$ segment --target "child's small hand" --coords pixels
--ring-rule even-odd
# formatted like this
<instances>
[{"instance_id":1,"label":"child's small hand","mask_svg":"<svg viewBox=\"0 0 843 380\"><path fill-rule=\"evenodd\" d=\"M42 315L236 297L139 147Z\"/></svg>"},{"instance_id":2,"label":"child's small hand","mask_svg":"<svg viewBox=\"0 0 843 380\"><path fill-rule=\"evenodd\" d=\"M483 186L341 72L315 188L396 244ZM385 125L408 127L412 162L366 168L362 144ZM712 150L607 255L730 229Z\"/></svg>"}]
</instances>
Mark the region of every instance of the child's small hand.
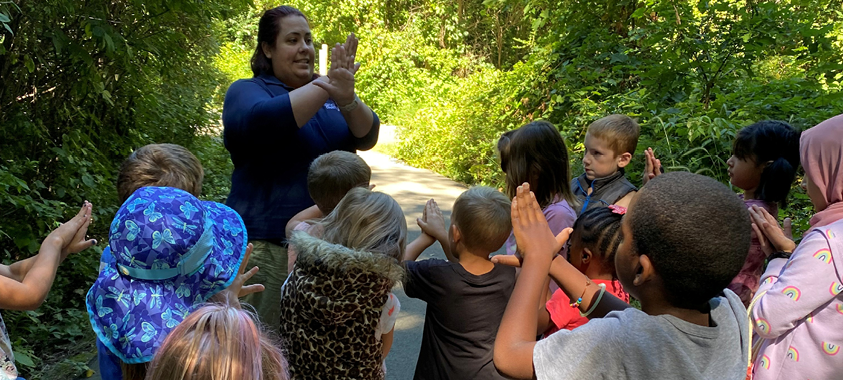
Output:
<instances>
[{"instance_id":1,"label":"child's small hand","mask_svg":"<svg viewBox=\"0 0 843 380\"><path fill-rule=\"evenodd\" d=\"M530 190L528 182L522 185L518 187L516 197L512 200L511 211L513 233L518 245L519 251L524 258L537 256L546 258L550 262L555 254L561 250L573 229L567 228L555 237L549 227L546 219L534 195Z\"/></svg>"},{"instance_id":2,"label":"child's small hand","mask_svg":"<svg viewBox=\"0 0 843 380\"><path fill-rule=\"evenodd\" d=\"M492 262L514 267L518 268L521 267L521 263L522 259L519 255L511 255L501 254L490 257Z\"/></svg>"},{"instance_id":3,"label":"child's small hand","mask_svg":"<svg viewBox=\"0 0 843 380\"><path fill-rule=\"evenodd\" d=\"M749 210L752 222L752 227L759 241L763 252L768 256L777 251L793 252L796 246L792 239L792 223L789 217L784 220L784 229L780 228L775 218L764 209L754 204Z\"/></svg>"},{"instance_id":4,"label":"child's small hand","mask_svg":"<svg viewBox=\"0 0 843 380\"><path fill-rule=\"evenodd\" d=\"M239 298L250 294L264 291L265 287L261 284L244 285L244 283L256 274L259 270L258 266L252 267L249 271L245 271L254 245L248 243L245 255L242 261L236 277L229 287L223 290L219 293L213 296L214 301L238 307L239 309Z\"/></svg>"},{"instance_id":5,"label":"child's small hand","mask_svg":"<svg viewBox=\"0 0 843 380\"><path fill-rule=\"evenodd\" d=\"M664 171L662 166L660 160L655 157L654 152L652 148L648 148L648 149L644 151L645 157L645 167L642 180L643 184L646 184L650 180L654 178L659 175L663 174Z\"/></svg>"},{"instance_id":6,"label":"child's small hand","mask_svg":"<svg viewBox=\"0 0 843 380\"><path fill-rule=\"evenodd\" d=\"M427 201L424 209L422 218L417 218L417 222L423 233L428 235L441 242L447 240L447 232L445 225L444 217L437 203L432 199Z\"/></svg>"},{"instance_id":7,"label":"child's small hand","mask_svg":"<svg viewBox=\"0 0 843 380\"><path fill-rule=\"evenodd\" d=\"M51 232L45 240L45 243L49 242L53 242L60 248L62 261L70 254L77 253L98 243L94 239L86 240L87 230L92 220L91 216L92 208L91 203L85 201L79 212L70 220L62 224L57 228Z\"/></svg>"}]
</instances>

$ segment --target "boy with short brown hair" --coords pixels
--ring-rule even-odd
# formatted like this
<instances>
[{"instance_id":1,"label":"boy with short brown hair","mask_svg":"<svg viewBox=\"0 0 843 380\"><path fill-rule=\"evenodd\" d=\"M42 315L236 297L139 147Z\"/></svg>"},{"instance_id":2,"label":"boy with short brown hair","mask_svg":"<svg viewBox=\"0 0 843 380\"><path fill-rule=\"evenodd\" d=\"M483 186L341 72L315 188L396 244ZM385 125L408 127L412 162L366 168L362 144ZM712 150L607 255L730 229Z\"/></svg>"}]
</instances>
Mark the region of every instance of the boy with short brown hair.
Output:
<instances>
[{"instance_id":1,"label":"boy with short brown hair","mask_svg":"<svg viewBox=\"0 0 843 380\"><path fill-rule=\"evenodd\" d=\"M415 371L414 379L503 379L494 366L492 350L496 333L515 282L515 269L490 262L490 255L501 248L511 232L510 201L504 194L487 187L474 187L461 194L454 203L450 227L446 233L444 220L435 201L430 200L425 208L424 217L418 221L424 234L407 247L404 265L406 270L404 289L407 295L427 302L423 339ZM440 242L448 260L432 259L415 262L422 250L411 247L427 238L427 247L434 242L434 238Z\"/></svg>"},{"instance_id":2,"label":"boy with short brown hair","mask_svg":"<svg viewBox=\"0 0 843 380\"><path fill-rule=\"evenodd\" d=\"M627 206L637 188L625 178L624 167L629 164L637 146L640 130L636 121L626 115L614 114L600 119L592 123L588 128L584 142L585 150L582 161L585 171L582 175L572 180L571 189L582 204L575 208L578 215L590 209L615 204L622 206Z\"/></svg>"},{"instance_id":3,"label":"boy with short brown hair","mask_svg":"<svg viewBox=\"0 0 843 380\"><path fill-rule=\"evenodd\" d=\"M310 165L307 178L308 192L321 213L325 216L332 211L349 190L355 187L368 187L371 177L371 169L363 159L357 154L344 151L334 151L318 156Z\"/></svg>"},{"instance_id":4,"label":"boy with short brown hair","mask_svg":"<svg viewBox=\"0 0 843 380\"><path fill-rule=\"evenodd\" d=\"M303 231L309 233L311 225L308 221L324 217L330 214L348 192L355 187L365 187L370 189L371 169L365 161L357 154L345 151L334 151L320 155L310 165L307 178L308 186L308 191L315 204L292 217L285 227L285 233L288 238L292 237L293 231ZM288 246L287 257L287 272L291 273L297 257L297 253L294 247ZM265 294L258 297L266 297Z\"/></svg>"},{"instance_id":5,"label":"boy with short brown hair","mask_svg":"<svg viewBox=\"0 0 843 380\"><path fill-rule=\"evenodd\" d=\"M165 144L149 144L134 151L122 164L119 171L117 181L117 188L119 199L121 204L139 188L147 186L170 187L178 188L186 191L197 197L201 192L204 175L204 171L200 162L190 151L180 145L164 143Z\"/></svg>"}]
</instances>

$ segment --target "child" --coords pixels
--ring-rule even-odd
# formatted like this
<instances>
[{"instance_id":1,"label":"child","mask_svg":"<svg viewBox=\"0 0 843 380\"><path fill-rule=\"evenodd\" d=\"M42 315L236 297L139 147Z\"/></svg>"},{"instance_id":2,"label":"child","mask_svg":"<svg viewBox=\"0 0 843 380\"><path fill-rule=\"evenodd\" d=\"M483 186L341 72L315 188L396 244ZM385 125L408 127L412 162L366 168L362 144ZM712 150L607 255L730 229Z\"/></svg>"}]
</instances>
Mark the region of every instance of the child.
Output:
<instances>
[{"instance_id":1,"label":"child","mask_svg":"<svg viewBox=\"0 0 843 380\"><path fill-rule=\"evenodd\" d=\"M312 225L310 221L320 218L331 213L348 191L356 187L370 188L371 169L359 155L344 151L333 151L319 156L311 163L308 174L308 191L315 204L295 215L286 225L286 235L288 239L292 237L292 231L301 231L308 232ZM297 253L294 247L288 246L288 273L292 271L296 258Z\"/></svg>"},{"instance_id":2,"label":"child","mask_svg":"<svg viewBox=\"0 0 843 380\"><path fill-rule=\"evenodd\" d=\"M238 307L216 304L208 304L191 313L184 321L171 331L160 347L151 364L146 380L239 380L243 379L266 380L288 380L286 361L280 350L262 331L249 314Z\"/></svg>"},{"instance_id":3,"label":"child","mask_svg":"<svg viewBox=\"0 0 843 380\"><path fill-rule=\"evenodd\" d=\"M175 187L188 192L197 198L201 194L204 172L200 161L188 150L180 145L172 144L148 144L134 151L122 164L119 171L116 184L119 203L123 204L137 189L147 186ZM99 369L104 378L121 380L120 361L97 339ZM108 245L103 251L98 272L102 272L109 262L115 261Z\"/></svg>"},{"instance_id":4,"label":"child","mask_svg":"<svg viewBox=\"0 0 843 380\"><path fill-rule=\"evenodd\" d=\"M778 204L784 205L799 165L799 132L783 121L768 120L755 123L738 131L733 147L733 154L727 162L729 175L731 184L743 190L742 198L747 207L757 206L763 208L773 215L778 215ZM745 306L748 306L758 288L765 260L767 256L761 248L758 238L754 236L744 266L728 287L740 297Z\"/></svg>"},{"instance_id":5,"label":"child","mask_svg":"<svg viewBox=\"0 0 843 380\"><path fill-rule=\"evenodd\" d=\"M190 151L180 145L172 144L149 144L136 150L122 163L118 174L117 183L118 199L121 205L139 188L149 186L175 187L186 191L197 197L201 194L204 172L200 162ZM105 267L105 263L113 257L110 250L107 246L103 251L100 263L100 272Z\"/></svg>"},{"instance_id":6,"label":"child","mask_svg":"<svg viewBox=\"0 0 843 380\"><path fill-rule=\"evenodd\" d=\"M639 135L639 126L634 120L625 115L613 114L600 119L589 125L584 142L585 150L582 161L585 173L571 181L571 187L581 205L577 210L577 216L590 209L615 204L626 207L637 189L626 179L624 169L629 164L637 146Z\"/></svg>"},{"instance_id":7,"label":"child","mask_svg":"<svg viewBox=\"0 0 843 380\"><path fill-rule=\"evenodd\" d=\"M380 379L384 377L383 362L391 348L395 321L401 306L390 290L403 273L398 263L405 253L407 230L404 214L398 204L390 196L359 187L351 189L332 212L313 226L309 233L295 232L290 242L298 251L296 266L284 284L280 306L281 333L284 353L289 361L290 374L292 379Z\"/></svg>"},{"instance_id":8,"label":"child","mask_svg":"<svg viewBox=\"0 0 843 380\"><path fill-rule=\"evenodd\" d=\"M799 132L783 121L766 120L755 123L740 130L733 144L733 153L727 162L730 181L732 185L743 190L741 197L748 208L755 206L761 207L773 215L778 215L778 204L784 206L799 164ZM747 259L738 275L731 282L728 287L740 297L745 306L748 306L758 287L767 255L762 251L758 238L753 236ZM655 160L652 150L645 152L649 161ZM790 224L789 218L784 223Z\"/></svg>"},{"instance_id":9,"label":"child","mask_svg":"<svg viewBox=\"0 0 843 380\"><path fill-rule=\"evenodd\" d=\"M516 130L504 133L497 144L502 170L505 174L505 194L510 198L515 196L517 186L525 182L530 183L535 192L539 204L552 231L557 234L573 225L576 215L572 206L576 202L570 186L568 151L563 138L553 124L545 121L536 121L527 124ZM514 255L517 249L515 236L511 235L505 244L507 255ZM563 248L562 254L567 255Z\"/></svg>"},{"instance_id":10,"label":"child","mask_svg":"<svg viewBox=\"0 0 843 380\"><path fill-rule=\"evenodd\" d=\"M839 115L803 132L800 141L800 154L805 173L803 186L817 212L811 219L811 229L805 233L798 247L781 232L774 217L756 205L751 210L756 227L756 234L763 237L762 246L771 257L750 311L755 333L762 341L753 368L754 379L838 379L843 369L843 355L838 355L843 339L843 332L840 328L843 317L843 281L841 267L843 263L843 174L840 170L843 165L843 115Z\"/></svg>"},{"instance_id":11,"label":"child","mask_svg":"<svg viewBox=\"0 0 843 380\"><path fill-rule=\"evenodd\" d=\"M117 182L119 200L121 204L139 188L147 186L162 186L180 188L197 197L201 194L204 175L203 168L199 160L187 149L178 144L149 144L134 151L122 164L119 171Z\"/></svg>"},{"instance_id":12,"label":"child","mask_svg":"<svg viewBox=\"0 0 843 380\"><path fill-rule=\"evenodd\" d=\"M625 302L629 303L629 295L624 290L617 278L614 262L615 258L615 252L621 240L620 231L621 220L626 210L619 206L612 205L608 207L594 208L582 214L575 222L568 249L568 261L577 269L584 274L593 282L606 289L606 291ZM549 301L539 311L538 332L546 337L562 329L571 330L588 322L587 318L578 311L570 306L571 301L562 290L556 290Z\"/></svg>"},{"instance_id":13,"label":"child","mask_svg":"<svg viewBox=\"0 0 843 380\"><path fill-rule=\"evenodd\" d=\"M677 172L654 179L634 197L621 223L621 241L614 259L618 277L625 290L641 302L642 311L633 308L605 291L562 258L553 256L567 236L565 232L554 239L527 184L521 187L512 207L513 229L522 244L522 268L499 329L494 352L495 365L505 374L519 378L558 379L736 379L745 377L748 341L745 309L737 296L725 287L743 265L750 240L749 212L727 187L710 178L694 174ZM570 299L577 300L572 305L591 318L590 322L574 330L561 330L541 341L535 342L537 311L535 301L542 291L543 277L549 273Z\"/></svg>"},{"instance_id":14,"label":"child","mask_svg":"<svg viewBox=\"0 0 843 380\"><path fill-rule=\"evenodd\" d=\"M239 288L243 282L257 272L256 267L244 275L238 275L237 268L242 272L251 250L243 223L238 214L226 206L213 202L201 201L181 189L163 187L145 187L136 191L118 210L110 229L109 246L113 252L119 252L107 264L87 294L86 302L90 320L99 341L121 362L123 378L127 380L143 379L149 362L169 332L200 305L213 296L232 298L227 292L241 295L263 289L260 285Z\"/></svg>"},{"instance_id":15,"label":"child","mask_svg":"<svg viewBox=\"0 0 843 380\"><path fill-rule=\"evenodd\" d=\"M70 254L77 253L96 244L96 240L86 240L86 234L91 221L92 205L86 201L76 216L54 230L45 238L40 247L39 253L32 257L7 265L0 264L0 309L9 310L36 310L46 299L56 275L58 267ZM18 379L18 375L14 355L4 322L0 316L0 379Z\"/></svg>"},{"instance_id":16,"label":"child","mask_svg":"<svg viewBox=\"0 0 843 380\"><path fill-rule=\"evenodd\" d=\"M419 223L425 233L438 237L449 260L430 259L416 262L419 252L405 256L405 270L404 289L407 295L427 302L423 339L415 371L414 379L503 379L494 366L492 354L494 339L502 316L515 282L515 270L504 265L491 263L489 255L500 248L511 232L510 201L502 193L487 187L474 187L461 194L454 203L450 228L445 232L444 221L435 202L429 200L425 210L425 216Z\"/></svg>"}]
</instances>

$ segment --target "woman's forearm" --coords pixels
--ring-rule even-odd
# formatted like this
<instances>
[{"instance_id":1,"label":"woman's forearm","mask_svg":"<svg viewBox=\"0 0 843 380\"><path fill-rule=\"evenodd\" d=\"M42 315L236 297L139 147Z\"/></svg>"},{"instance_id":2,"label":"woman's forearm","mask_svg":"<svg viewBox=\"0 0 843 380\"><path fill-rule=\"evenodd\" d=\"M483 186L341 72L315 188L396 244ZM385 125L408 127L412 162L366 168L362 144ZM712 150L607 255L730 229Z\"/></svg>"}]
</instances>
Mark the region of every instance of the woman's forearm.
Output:
<instances>
[{"instance_id":1,"label":"woman's forearm","mask_svg":"<svg viewBox=\"0 0 843 380\"><path fill-rule=\"evenodd\" d=\"M327 91L311 83L310 83L299 88L289 92L289 97L291 106L296 123L299 128L305 125L324 105L329 98Z\"/></svg>"},{"instance_id":2,"label":"woman's forearm","mask_svg":"<svg viewBox=\"0 0 843 380\"><path fill-rule=\"evenodd\" d=\"M349 129L355 137L360 138L364 137L369 134L372 128L374 120L374 115L372 110L358 98L359 106L349 112L342 112L345 119L349 127Z\"/></svg>"}]
</instances>

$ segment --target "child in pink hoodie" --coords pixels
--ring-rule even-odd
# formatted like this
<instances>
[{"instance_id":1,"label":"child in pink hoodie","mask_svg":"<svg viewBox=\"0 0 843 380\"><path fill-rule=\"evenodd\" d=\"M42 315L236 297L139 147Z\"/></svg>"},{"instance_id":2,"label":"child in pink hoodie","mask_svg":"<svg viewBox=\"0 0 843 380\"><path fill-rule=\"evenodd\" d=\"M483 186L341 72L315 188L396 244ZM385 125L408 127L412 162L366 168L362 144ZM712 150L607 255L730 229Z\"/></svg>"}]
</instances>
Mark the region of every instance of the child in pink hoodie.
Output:
<instances>
[{"instance_id":1,"label":"child in pink hoodie","mask_svg":"<svg viewBox=\"0 0 843 380\"><path fill-rule=\"evenodd\" d=\"M750 308L755 335L760 344L752 371L754 379L838 379L843 371L843 354L839 351L843 342L843 254L843 114L823 122L803 133L800 140L801 161L806 172L803 184L817 212L811 219L811 229L804 234L803 239L797 247L785 236L772 216L757 205L750 209L758 236L762 238L762 248L771 253L769 265L761 280L761 284Z\"/></svg>"}]
</instances>

